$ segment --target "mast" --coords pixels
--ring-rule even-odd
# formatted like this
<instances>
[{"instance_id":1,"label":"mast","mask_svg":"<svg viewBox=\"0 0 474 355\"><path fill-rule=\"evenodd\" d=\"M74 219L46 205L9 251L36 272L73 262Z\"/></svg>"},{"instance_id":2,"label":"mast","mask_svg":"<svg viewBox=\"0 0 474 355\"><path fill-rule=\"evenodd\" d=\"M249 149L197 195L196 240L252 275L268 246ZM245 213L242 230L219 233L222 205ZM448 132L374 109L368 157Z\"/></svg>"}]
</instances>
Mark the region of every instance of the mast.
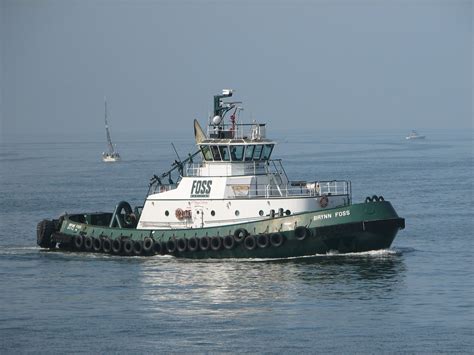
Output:
<instances>
[{"instance_id":1,"label":"mast","mask_svg":"<svg viewBox=\"0 0 474 355\"><path fill-rule=\"evenodd\" d=\"M112 142L111 139L108 123L107 118L107 104L106 97L104 96L105 114L105 121L106 135L109 152L111 154L115 153L114 152L114 147Z\"/></svg>"}]
</instances>

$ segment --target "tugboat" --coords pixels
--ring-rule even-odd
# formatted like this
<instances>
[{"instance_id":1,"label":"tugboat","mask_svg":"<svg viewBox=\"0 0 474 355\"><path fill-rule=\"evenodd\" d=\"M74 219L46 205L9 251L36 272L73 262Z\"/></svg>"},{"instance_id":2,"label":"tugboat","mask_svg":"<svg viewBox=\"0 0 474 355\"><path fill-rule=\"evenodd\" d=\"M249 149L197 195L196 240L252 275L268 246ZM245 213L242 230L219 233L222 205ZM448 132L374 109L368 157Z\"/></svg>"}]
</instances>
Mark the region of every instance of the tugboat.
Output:
<instances>
[{"instance_id":1,"label":"tugboat","mask_svg":"<svg viewBox=\"0 0 474 355\"><path fill-rule=\"evenodd\" d=\"M37 228L37 244L42 248L101 253L130 256L155 255L167 254L185 258L277 258L298 257L332 252L343 253L362 252L389 248L398 231L406 226L404 219L399 217L390 203L381 196L374 195L359 203L352 203L351 181L293 181L289 179L280 160L271 157L276 142L266 137L266 124L254 122L249 124L239 123L240 102L227 101L233 94L232 90L223 90L222 94L214 96L214 112L209 119L207 133L203 131L198 121L194 120L194 132L198 150L183 160L176 160L169 171L152 177L144 205L133 208L125 200L118 203L113 212L65 214L58 219L39 221Z\"/></svg>"}]
</instances>

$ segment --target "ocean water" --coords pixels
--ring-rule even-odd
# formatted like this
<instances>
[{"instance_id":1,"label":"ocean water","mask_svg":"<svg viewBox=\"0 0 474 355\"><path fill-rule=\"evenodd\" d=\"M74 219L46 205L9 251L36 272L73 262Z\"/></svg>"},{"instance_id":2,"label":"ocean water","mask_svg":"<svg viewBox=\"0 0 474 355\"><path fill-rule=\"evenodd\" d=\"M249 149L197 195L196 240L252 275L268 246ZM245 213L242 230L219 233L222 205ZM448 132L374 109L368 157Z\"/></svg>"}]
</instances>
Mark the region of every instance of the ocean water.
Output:
<instances>
[{"instance_id":1,"label":"ocean water","mask_svg":"<svg viewBox=\"0 0 474 355\"><path fill-rule=\"evenodd\" d=\"M36 223L45 218L56 218L64 212L111 211L119 200L127 200L133 205L142 205L150 176L167 169L175 158L168 139L118 141L124 161L112 165L99 161L104 142L0 143L0 353L47 352L133 352L212 353L221 352L274 353L379 353L394 352L423 353L472 353L474 348L473 187L473 132L428 132L425 141L405 141L403 132L361 134L352 132L323 135L315 133L280 133L274 157L283 159L287 173L292 179L348 179L352 181L354 203L370 195L383 195L406 220L406 229L400 232L389 250L345 255L327 255L279 260L190 261L167 257L115 257L103 255L43 251L36 247ZM191 135L189 140L179 139L174 141L182 155L193 150Z\"/></svg>"}]
</instances>

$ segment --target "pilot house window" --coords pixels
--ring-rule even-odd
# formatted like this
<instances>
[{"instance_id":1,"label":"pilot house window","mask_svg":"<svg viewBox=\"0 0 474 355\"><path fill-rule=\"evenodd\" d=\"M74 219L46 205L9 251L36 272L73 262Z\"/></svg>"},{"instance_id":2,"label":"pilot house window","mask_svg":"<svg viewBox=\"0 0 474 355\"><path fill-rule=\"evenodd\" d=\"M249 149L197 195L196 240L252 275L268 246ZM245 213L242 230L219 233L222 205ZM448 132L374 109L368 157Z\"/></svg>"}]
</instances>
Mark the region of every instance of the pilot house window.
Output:
<instances>
[{"instance_id":1,"label":"pilot house window","mask_svg":"<svg viewBox=\"0 0 474 355\"><path fill-rule=\"evenodd\" d=\"M227 146L219 146L219 149L221 154L222 160L227 161L229 161L230 160L229 151Z\"/></svg>"},{"instance_id":2,"label":"pilot house window","mask_svg":"<svg viewBox=\"0 0 474 355\"><path fill-rule=\"evenodd\" d=\"M230 153L232 161L241 161L243 160L244 148L246 146L242 145L231 145L230 148Z\"/></svg>"}]
</instances>

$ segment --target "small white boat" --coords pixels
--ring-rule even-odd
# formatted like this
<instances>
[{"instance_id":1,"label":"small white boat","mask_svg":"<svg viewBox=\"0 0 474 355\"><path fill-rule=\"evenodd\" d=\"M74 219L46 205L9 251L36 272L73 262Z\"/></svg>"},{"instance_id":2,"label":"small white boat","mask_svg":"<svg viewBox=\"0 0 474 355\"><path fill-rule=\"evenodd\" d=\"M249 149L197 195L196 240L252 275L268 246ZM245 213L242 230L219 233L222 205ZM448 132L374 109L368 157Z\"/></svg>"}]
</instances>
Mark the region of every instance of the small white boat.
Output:
<instances>
[{"instance_id":1,"label":"small white boat","mask_svg":"<svg viewBox=\"0 0 474 355\"><path fill-rule=\"evenodd\" d=\"M407 136L406 137L407 140L420 139L425 139L425 136L424 135L420 135L414 130L412 130L410 134Z\"/></svg>"},{"instance_id":2,"label":"small white boat","mask_svg":"<svg viewBox=\"0 0 474 355\"><path fill-rule=\"evenodd\" d=\"M115 145L112 143L108 124L107 117L107 103L105 98L104 97L105 111L105 125L107 142L108 148L108 152L103 152L102 155L102 160L105 162L113 162L120 161L121 157L119 153L115 150Z\"/></svg>"}]
</instances>

